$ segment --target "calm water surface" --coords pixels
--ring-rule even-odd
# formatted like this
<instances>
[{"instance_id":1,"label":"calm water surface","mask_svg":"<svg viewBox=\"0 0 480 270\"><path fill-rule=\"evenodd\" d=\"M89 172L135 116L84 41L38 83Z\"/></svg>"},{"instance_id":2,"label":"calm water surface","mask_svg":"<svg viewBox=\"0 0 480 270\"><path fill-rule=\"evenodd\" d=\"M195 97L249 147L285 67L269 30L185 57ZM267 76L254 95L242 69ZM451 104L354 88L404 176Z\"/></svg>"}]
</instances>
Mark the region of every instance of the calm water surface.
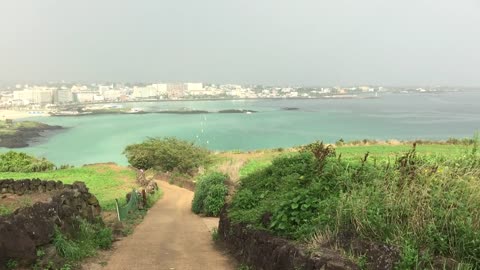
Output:
<instances>
[{"instance_id":1,"label":"calm water surface","mask_svg":"<svg viewBox=\"0 0 480 270\"><path fill-rule=\"evenodd\" d=\"M57 164L70 164L77 165L100 162L116 162L122 164L128 163L122 153L126 145L139 142L148 137L163 136L174 136L194 141L213 150L228 150L237 149L246 150L262 148L287 147L319 140L333 142L341 138L348 140L369 138L374 139L445 139L449 137L471 137L476 130L480 130L480 91L475 92L430 94L387 94L377 99L317 100L268 100L222 101L159 102L151 103L131 103L124 106L156 110L175 109L186 108L213 111L224 109L249 109L259 111L253 114L203 114L185 115L163 114L127 115L111 115L72 117L48 117L31 119L49 124L65 126L69 129L47 139L43 139L31 146L20 150L50 159ZM281 110L285 107L295 107L300 109L295 111Z\"/></svg>"}]
</instances>

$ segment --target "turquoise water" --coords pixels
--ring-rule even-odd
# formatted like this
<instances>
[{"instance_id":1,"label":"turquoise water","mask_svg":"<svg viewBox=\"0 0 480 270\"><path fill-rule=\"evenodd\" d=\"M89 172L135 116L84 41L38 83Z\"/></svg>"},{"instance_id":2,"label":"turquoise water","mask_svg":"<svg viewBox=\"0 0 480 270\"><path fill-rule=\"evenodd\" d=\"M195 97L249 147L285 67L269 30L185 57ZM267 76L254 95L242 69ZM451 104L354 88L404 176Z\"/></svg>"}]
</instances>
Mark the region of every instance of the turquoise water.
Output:
<instances>
[{"instance_id":1,"label":"turquoise water","mask_svg":"<svg viewBox=\"0 0 480 270\"><path fill-rule=\"evenodd\" d=\"M57 164L70 164L77 165L100 162L115 162L126 165L126 158L121 154L126 145L139 142L148 137L163 136L175 136L185 139L192 140L213 150L230 150L235 149L248 150L262 148L287 147L319 140L333 142L341 138L348 140L369 138L374 139L445 139L449 137L471 137L475 131L480 129L480 92L465 92L466 93L420 94L387 94L378 99L318 100L259 100L237 101L213 101L134 103L126 104L127 107L139 107L149 110L158 110L186 108L213 111L224 109L251 109L259 112L252 114L203 114L185 115L163 114L127 115L106 115L75 117L59 117L31 118L36 121L68 127L65 131L55 134L47 139L42 139L30 147L19 150L48 158ZM285 107L298 107L297 111L281 110Z\"/></svg>"}]
</instances>

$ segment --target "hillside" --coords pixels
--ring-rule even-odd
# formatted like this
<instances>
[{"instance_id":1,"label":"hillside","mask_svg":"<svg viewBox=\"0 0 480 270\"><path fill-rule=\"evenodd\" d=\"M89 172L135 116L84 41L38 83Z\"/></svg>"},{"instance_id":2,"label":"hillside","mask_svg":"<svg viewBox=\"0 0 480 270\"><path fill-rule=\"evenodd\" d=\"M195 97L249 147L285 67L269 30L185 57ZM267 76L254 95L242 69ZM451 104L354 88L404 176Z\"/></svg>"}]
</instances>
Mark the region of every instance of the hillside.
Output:
<instances>
[{"instance_id":1,"label":"hillside","mask_svg":"<svg viewBox=\"0 0 480 270\"><path fill-rule=\"evenodd\" d=\"M242 175L227 210L229 219L235 224L243 224L245 230L262 231L291 241L304 248L310 254L315 254L326 248L333 250L354 262L362 269L414 269L418 268L475 269L479 267L480 218L480 184L480 155L477 144L469 145L436 144L404 145L374 145L330 147L316 143L298 149L275 153L270 151L249 160L240 170ZM229 232L223 232L229 240Z\"/></svg>"}]
</instances>

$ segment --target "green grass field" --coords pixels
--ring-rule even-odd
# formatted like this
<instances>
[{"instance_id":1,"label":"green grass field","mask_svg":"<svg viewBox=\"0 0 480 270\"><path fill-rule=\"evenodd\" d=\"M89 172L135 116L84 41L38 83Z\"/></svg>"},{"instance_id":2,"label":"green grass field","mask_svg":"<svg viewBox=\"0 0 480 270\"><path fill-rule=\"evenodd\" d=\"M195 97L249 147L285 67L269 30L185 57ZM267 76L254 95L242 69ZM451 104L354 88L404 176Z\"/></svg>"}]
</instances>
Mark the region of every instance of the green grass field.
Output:
<instances>
[{"instance_id":1,"label":"green grass field","mask_svg":"<svg viewBox=\"0 0 480 270\"><path fill-rule=\"evenodd\" d=\"M369 159L377 159L378 161L391 160L393 161L396 157L400 156L412 149L412 145L408 144L394 145L382 145L377 145L345 146L340 146L335 148L337 155L342 155L342 159L347 160L355 161L363 159L366 153L369 153ZM271 150L257 151L247 155L247 157L243 156L241 157L246 160L239 170L240 177L245 177L256 171L260 170L269 166L274 158L285 153L291 152L291 149L282 153L275 150ZM465 154L471 150L471 146L447 144L431 144L421 145L421 144L416 147L417 153L422 154L448 156L453 156L457 157ZM231 163L235 160L236 156L231 153L229 161Z\"/></svg>"},{"instance_id":2,"label":"green grass field","mask_svg":"<svg viewBox=\"0 0 480 270\"><path fill-rule=\"evenodd\" d=\"M0 172L0 179L27 179L38 178L44 180L58 180L64 182L62 183L70 184L76 181L80 181L85 182L91 193L92 193L98 198L103 210L115 210L115 198L123 199L126 193L137 187L135 182L136 172L128 168L110 164L98 164L96 165L52 171L32 173Z\"/></svg>"},{"instance_id":3,"label":"green grass field","mask_svg":"<svg viewBox=\"0 0 480 270\"><path fill-rule=\"evenodd\" d=\"M368 152L370 153L370 157L379 157L377 158L394 157L400 155L408 151L413 147L409 144L407 145L377 145L355 146L345 146L337 147L336 150L337 154L341 154L346 157L362 157ZM454 155L456 156L464 154L471 148L471 146L442 144L431 144L425 145L420 144L416 147L418 153L424 154L435 155Z\"/></svg>"}]
</instances>

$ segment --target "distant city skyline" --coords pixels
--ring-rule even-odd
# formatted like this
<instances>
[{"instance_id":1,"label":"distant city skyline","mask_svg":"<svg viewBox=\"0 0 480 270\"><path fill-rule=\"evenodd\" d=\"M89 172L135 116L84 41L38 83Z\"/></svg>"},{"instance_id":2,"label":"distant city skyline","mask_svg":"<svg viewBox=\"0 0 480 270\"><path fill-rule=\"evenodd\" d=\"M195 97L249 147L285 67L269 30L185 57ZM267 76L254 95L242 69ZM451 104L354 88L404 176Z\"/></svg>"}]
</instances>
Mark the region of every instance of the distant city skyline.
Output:
<instances>
[{"instance_id":1,"label":"distant city skyline","mask_svg":"<svg viewBox=\"0 0 480 270\"><path fill-rule=\"evenodd\" d=\"M365 0L313 1L264 0L235 2L218 0L196 1L192 0L170 1L93 1L18 0L0 2L0 84L58 82L62 80L85 83L96 82L128 82L133 83L184 82L231 83L288 86L350 86L355 85L480 87L480 77L477 70L480 66L480 2L473 0L413 0L395 1Z\"/></svg>"}]
</instances>

